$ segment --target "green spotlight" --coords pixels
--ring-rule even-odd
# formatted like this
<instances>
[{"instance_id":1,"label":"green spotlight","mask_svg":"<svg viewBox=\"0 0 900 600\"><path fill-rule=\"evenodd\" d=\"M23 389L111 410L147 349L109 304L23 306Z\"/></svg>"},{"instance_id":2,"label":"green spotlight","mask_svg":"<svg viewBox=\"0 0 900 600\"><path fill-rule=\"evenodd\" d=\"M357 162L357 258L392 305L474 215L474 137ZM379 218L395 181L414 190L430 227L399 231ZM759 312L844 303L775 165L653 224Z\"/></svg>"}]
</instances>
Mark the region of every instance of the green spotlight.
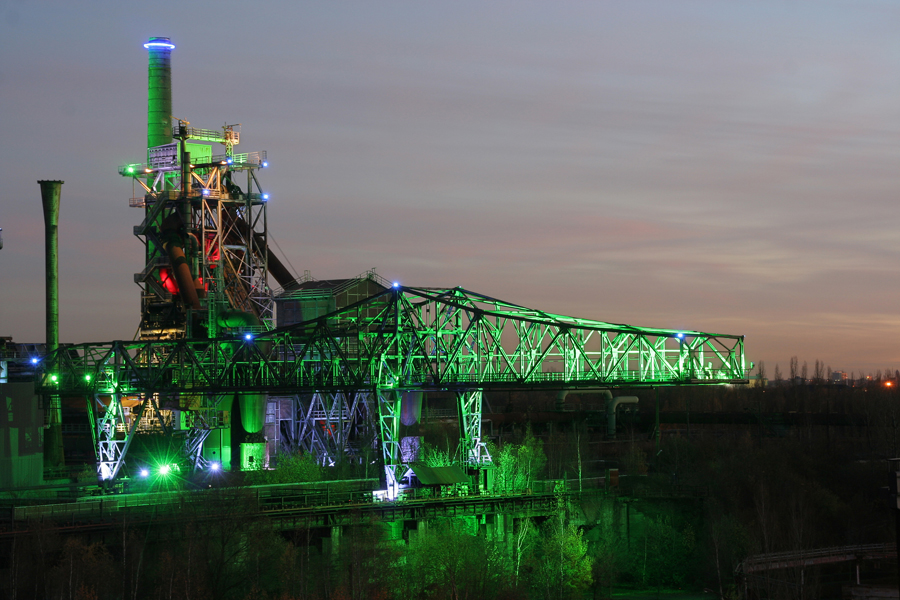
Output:
<instances>
[{"instance_id":1,"label":"green spotlight","mask_svg":"<svg viewBox=\"0 0 900 600\"><path fill-rule=\"evenodd\" d=\"M167 465L162 465L159 470L160 475L167 476L170 472L171 469L170 465L166 464Z\"/></svg>"},{"instance_id":2,"label":"green spotlight","mask_svg":"<svg viewBox=\"0 0 900 600\"><path fill-rule=\"evenodd\" d=\"M57 375L51 375L50 378L51 382L57 382L58 378Z\"/></svg>"},{"instance_id":3,"label":"green spotlight","mask_svg":"<svg viewBox=\"0 0 900 600\"><path fill-rule=\"evenodd\" d=\"M84 379L86 382L90 382L91 380L91 376L90 374L86 374L85 376L84 374Z\"/></svg>"}]
</instances>

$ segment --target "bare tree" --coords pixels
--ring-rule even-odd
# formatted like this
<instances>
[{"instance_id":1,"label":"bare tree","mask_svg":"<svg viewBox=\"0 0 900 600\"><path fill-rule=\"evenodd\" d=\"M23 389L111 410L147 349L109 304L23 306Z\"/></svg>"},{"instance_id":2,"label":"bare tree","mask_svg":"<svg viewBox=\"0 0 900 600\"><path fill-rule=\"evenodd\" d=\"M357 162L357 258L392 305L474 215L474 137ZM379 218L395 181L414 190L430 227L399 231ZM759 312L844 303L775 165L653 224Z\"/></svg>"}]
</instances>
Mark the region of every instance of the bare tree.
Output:
<instances>
[{"instance_id":1,"label":"bare tree","mask_svg":"<svg viewBox=\"0 0 900 600\"><path fill-rule=\"evenodd\" d=\"M783 377L778 363L776 363L774 374L774 379L777 384L778 384L782 383L783 379Z\"/></svg>"},{"instance_id":2,"label":"bare tree","mask_svg":"<svg viewBox=\"0 0 900 600\"><path fill-rule=\"evenodd\" d=\"M808 366L806 361L804 361L804 362L801 369L801 375L800 375L803 382L805 384L808 378Z\"/></svg>"},{"instance_id":3,"label":"bare tree","mask_svg":"<svg viewBox=\"0 0 900 600\"><path fill-rule=\"evenodd\" d=\"M758 377L760 381L760 385L763 385L763 380L765 380L767 375L764 361L760 361L758 367Z\"/></svg>"},{"instance_id":4,"label":"bare tree","mask_svg":"<svg viewBox=\"0 0 900 600\"><path fill-rule=\"evenodd\" d=\"M790 378L792 383L795 381L799 374L798 371L798 359L796 355L791 357L790 362Z\"/></svg>"},{"instance_id":5,"label":"bare tree","mask_svg":"<svg viewBox=\"0 0 900 600\"><path fill-rule=\"evenodd\" d=\"M817 358L815 362L814 373L814 379L816 384L820 384L824 383L825 375L824 368L824 363Z\"/></svg>"}]
</instances>

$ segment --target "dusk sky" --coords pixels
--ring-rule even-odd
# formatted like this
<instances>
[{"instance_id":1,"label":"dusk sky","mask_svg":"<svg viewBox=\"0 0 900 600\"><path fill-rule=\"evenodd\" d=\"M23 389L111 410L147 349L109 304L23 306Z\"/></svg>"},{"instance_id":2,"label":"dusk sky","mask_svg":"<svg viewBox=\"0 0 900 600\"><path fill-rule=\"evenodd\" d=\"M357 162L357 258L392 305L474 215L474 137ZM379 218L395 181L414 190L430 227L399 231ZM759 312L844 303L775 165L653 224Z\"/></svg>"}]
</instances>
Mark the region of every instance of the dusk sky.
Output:
<instances>
[{"instance_id":1,"label":"dusk sky","mask_svg":"<svg viewBox=\"0 0 900 600\"><path fill-rule=\"evenodd\" d=\"M152 35L172 38L173 115L204 129L242 123L241 152L267 150L271 167L259 176L270 195L269 224L280 254L298 275L307 269L318 279L353 277L373 267L386 278L412 286L462 287L545 311L618 323L745 335L747 359L787 373L790 356L855 372L900 368L897 198L900 186L900 4L893 2L443 2L92 2L0 0L0 222L5 247L0 252L0 334L21 342L44 341L43 219L37 179L63 179L60 218L61 342L93 342L133 338L139 321L139 290L132 277L144 267L142 244L131 232L144 213L128 206L133 183L117 174L117 165L144 160L146 143L147 51L141 46Z\"/></svg>"}]
</instances>

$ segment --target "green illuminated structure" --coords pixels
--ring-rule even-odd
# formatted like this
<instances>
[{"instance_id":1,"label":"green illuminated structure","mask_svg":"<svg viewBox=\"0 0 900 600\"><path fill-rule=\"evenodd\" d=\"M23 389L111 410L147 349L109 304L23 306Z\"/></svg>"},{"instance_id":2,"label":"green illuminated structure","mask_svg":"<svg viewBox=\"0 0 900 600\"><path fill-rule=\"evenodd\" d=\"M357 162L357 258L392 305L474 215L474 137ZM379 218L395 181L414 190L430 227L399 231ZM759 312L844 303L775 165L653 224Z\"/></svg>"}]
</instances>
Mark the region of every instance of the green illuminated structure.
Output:
<instances>
[{"instance_id":1,"label":"green illuminated structure","mask_svg":"<svg viewBox=\"0 0 900 600\"><path fill-rule=\"evenodd\" d=\"M747 383L743 336L636 327L549 314L456 288L442 289L394 287L319 318L257 334L204 339L162 340L67 346L44 359L39 375L40 394L80 394L94 397L93 414L98 423L98 449L107 478L117 476L131 440L148 405L192 406L197 419L214 422L218 399L233 394L341 394L366 408L361 411L340 411L350 419L369 419L377 427L390 490L405 473L398 440L400 408L404 393L425 390L453 391L457 394L463 460L473 466L491 462L481 438L481 401L484 390L553 390L678 385L699 385ZM121 398L139 398L139 404L126 416Z\"/></svg>"},{"instance_id":2,"label":"green illuminated structure","mask_svg":"<svg viewBox=\"0 0 900 600\"><path fill-rule=\"evenodd\" d=\"M436 289L402 287L379 279L373 271L356 280L341 280L324 296L322 282L294 278L270 251L267 224L268 195L261 188L256 172L268 166L266 152L234 153L240 141L239 125L210 130L193 127L186 121L171 122L170 39L150 39L147 162L122 165L118 172L133 182L132 206L143 210L143 220L133 231L145 246L146 265L134 277L141 289L141 321L137 340L60 347L46 355L36 370L38 392L46 398L81 395L87 398L100 480L111 482L121 475L132 441L141 433L159 433L178 442L180 459L188 469L227 467L230 462L231 405L237 399L245 432L254 436L243 444L238 455L245 469L266 462L266 446L261 440L270 398L288 398L293 411L291 449L313 453L323 464L362 459L365 441L376 437L384 462L389 497L394 497L407 468L400 444L401 407L421 404L421 391L444 391L456 394L460 432L460 461L478 469L491 461L481 436L481 401L485 390L565 390L667 385L746 383L743 336L642 328L549 314L456 288ZM269 285L269 275L283 288L276 327L274 294ZM213 143L225 148L213 153Z\"/></svg>"}]
</instances>

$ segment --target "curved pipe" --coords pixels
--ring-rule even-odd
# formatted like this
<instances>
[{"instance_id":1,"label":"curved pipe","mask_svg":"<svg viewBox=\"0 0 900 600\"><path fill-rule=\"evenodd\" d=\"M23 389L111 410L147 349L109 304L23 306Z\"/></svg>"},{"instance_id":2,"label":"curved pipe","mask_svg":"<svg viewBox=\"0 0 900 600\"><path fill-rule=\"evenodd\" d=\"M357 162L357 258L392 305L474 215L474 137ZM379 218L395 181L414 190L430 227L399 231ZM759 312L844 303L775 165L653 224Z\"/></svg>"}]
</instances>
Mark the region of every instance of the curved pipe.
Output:
<instances>
[{"instance_id":1,"label":"curved pipe","mask_svg":"<svg viewBox=\"0 0 900 600\"><path fill-rule=\"evenodd\" d=\"M174 212L164 219L160 227L160 235L163 243L163 247L167 253L178 287L182 300L192 308L197 309L201 308L196 288L184 250L185 243L180 233L182 226L181 218Z\"/></svg>"},{"instance_id":2,"label":"curved pipe","mask_svg":"<svg viewBox=\"0 0 900 600\"><path fill-rule=\"evenodd\" d=\"M583 388L585 389L567 390L561 390L557 393L556 402L556 406L557 410L563 410L564 406L564 402L568 394L573 391L582 392L599 393L604 396L606 402L610 402L612 399L612 394L610 390L606 388Z\"/></svg>"},{"instance_id":3,"label":"curved pipe","mask_svg":"<svg viewBox=\"0 0 900 600\"><path fill-rule=\"evenodd\" d=\"M628 396L612 398L611 393L606 405L607 419L607 436L610 438L615 438L616 432L616 410L619 405L624 404L638 404L638 397L632 396Z\"/></svg>"}]
</instances>

